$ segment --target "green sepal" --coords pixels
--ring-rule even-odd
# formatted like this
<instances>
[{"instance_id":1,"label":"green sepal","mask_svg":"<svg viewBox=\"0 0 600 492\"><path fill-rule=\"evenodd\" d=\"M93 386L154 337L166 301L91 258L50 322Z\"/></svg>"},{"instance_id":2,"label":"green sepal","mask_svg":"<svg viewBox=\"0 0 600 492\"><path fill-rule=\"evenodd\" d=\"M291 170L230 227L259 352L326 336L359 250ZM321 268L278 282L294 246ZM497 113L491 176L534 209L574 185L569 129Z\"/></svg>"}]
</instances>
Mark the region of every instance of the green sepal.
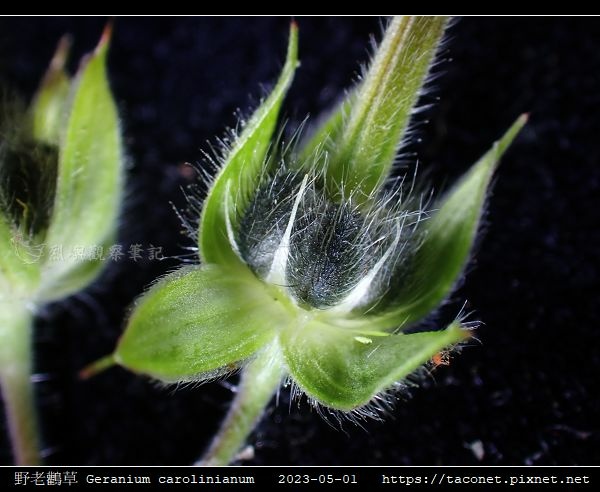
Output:
<instances>
[{"instance_id":1,"label":"green sepal","mask_svg":"<svg viewBox=\"0 0 600 492\"><path fill-rule=\"evenodd\" d=\"M415 104L447 23L447 17L431 17L405 16L392 19L380 46L361 84L341 103L340 107L316 134L317 138L327 135L325 146L327 161L324 169L327 189L331 197L338 200L352 196L356 203L368 203L375 199L380 188L387 179L406 131ZM318 145L316 139L311 139L302 155L307 156Z\"/></svg>"},{"instance_id":2,"label":"green sepal","mask_svg":"<svg viewBox=\"0 0 600 492\"><path fill-rule=\"evenodd\" d=\"M83 64L73 85L66 128L60 142L57 185L53 210L46 238L46 256L43 268L44 291L51 292L55 281L61 285L72 284L80 287L84 284L78 279L67 279L69 275L78 275L83 271L90 282L100 271L105 262L96 262L95 274L91 273L94 267L82 267L81 263L86 261L74 253L78 250L97 247L105 244L115 236L122 197L124 161L117 108L111 94L106 71L106 59L109 46L110 28L107 28L97 48ZM52 261L51 252L59 247L64 258L59 261ZM73 292L64 291L65 296Z\"/></svg>"},{"instance_id":3,"label":"green sepal","mask_svg":"<svg viewBox=\"0 0 600 492\"><path fill-rule=\"evenodd\" d=\"M166 382L198 381L231 371L273 338L276 329L284 327L289 321L288 312L269 293L263 284L250 274L243 271L232 273L216 265L206 265L199 267L186 267L164 278L139 299L128 322L126 329L117 346L114 356L116 362L129 369Z\"/></svg>"},{"instance_id":4,"label":"green sepal","mask_svg":"<svg viewBox=\"0 0 600 492\"><path fill-rule=\"evenodd\" d=\"M373 321L378 328L389 329L402 325L407 326L423 318L437 307L449 295L460 276L467 262L475 240L489 185L500 158L527 121L527 115L522 115L494 145L453 187L440 201L432 217L422 222L417 232L420 244L407 265L402 287L394 292L394 299L389 300L391 308L386 314L374 317Z\"/></svg>"},{"instance_id":5,"label":"green sepal","mask_svg":"<svg viewBox=\"0 0 600 492\"><path fill-rule=\"evenodd\" d=\"M239 137L235 141L204 202L198 233L199 254L203 262L220 264L224 266L241 264L228 235L228 221L232 224L235 231L240 212L244 211L261 176L267 157L283 100L292 81L295 70L298 64L298 30L296 24L291 24L286 61L278 81L268 98L259 106L245 126Z\"/></svg>"},{"instance_id":6,"label":"green sepal","mask_svg":"<svg viewBox=\"0 0 600 492\"><path fill-rule=\"evenodd\" d=\"M280 341L288 370L295 382L312 398L324 405L343 411L350 411L367 404L380 392L389 388L395 383L408 376L429 360L437 353L454 345L468 337L468 333L457 321L442 331L409 334L396 334L383 337L355 336L342 328L335 327L313 320L300 328L294 327L283 332Z\"/></svg>"}]
</instances>

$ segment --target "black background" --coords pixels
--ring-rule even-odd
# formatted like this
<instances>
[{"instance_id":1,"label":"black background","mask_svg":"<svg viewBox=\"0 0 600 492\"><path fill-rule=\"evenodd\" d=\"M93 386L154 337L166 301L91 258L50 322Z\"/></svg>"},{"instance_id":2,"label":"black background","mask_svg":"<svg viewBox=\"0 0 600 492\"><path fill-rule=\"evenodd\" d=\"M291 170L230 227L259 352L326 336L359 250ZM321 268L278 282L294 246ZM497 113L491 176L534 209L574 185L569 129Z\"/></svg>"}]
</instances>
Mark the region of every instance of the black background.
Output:
<instances>
[{"instance_id":1,"label":"black background","mask_svg":"<svg viewBox=\"0 0 600 492\"><path fill-rule=\"evenodd\" d=\"M467 279L449 309L455 314L465 298L485 325L477 332L482 345L470 347L401 399L384 423L329 425L305 404L289 406L285 394L251 438L257 453L251 464L600 464L599 398L595 390L600 366L598 285L600 237L597 207L600 179L600 19L567 18L463 18L452 27L437 78L424 102L436 102L419 128L422 140L410 146L437 187L465 171L521 112L531 112L531 121L502 161L489 208L487 225ZM180 188L189 184L182 162L201 162L201 150L236 122L235 108L246 111L276 77L283 61L289 22L288 18L117 18L109 65L112 86L120 108L131 167L121 243L163 246L165 255L183 257L192 242L184 236L170 202L185 206ZM155 277L179 265L178 258L162 262L120 261L84 294L44 310L36 327L37 372L47 380L36 384L43 420L44 443L49 464L189 464L202 452L226 410L232 392L220 383L177 390L165 389L119 368L80 383L75 376L80 367L113 349L129 304ZM359 61L366 61L370 35L379 36L381 21L376 18L299 18L301 63L284 112L293 123L329 108L356 77ZM72 68L79 57L95 45L106 19L101 18L0 18L0 74L6 82L30 98L61 34L71 32L76 40ZM11 463L5 432L1 432L0 463ZM480 440L485 456L479 461L471 449Z\"/></svg>"}]
</instances>

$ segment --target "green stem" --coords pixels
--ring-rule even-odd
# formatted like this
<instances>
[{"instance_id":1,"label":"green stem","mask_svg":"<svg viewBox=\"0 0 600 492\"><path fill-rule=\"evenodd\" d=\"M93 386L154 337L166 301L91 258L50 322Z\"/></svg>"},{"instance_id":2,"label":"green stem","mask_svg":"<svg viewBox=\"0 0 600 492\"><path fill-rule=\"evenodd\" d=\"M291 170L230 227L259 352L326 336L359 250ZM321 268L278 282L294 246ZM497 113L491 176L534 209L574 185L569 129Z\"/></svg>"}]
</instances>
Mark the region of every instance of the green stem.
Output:
<instances>
[{"instance_id":1,"label":"green stem","mask_svg":"<svg viewBox=\"0 0 600 492\"><path fill-rule=\"evenodd\" d=\"M16 465L38 465L41 461L39 449L38 424L33 387L31 382L33 313L20 303L10 304L4 301L0 307L0 385L13 452L14 461Z\"/></svg>"},{"instance_id":2,"label":"green stem","mask_svg":"<svg viewBox=\"0 0 600 492\"><path fill-rule=\"evenodd\" d=\"M275 354L274 347L269 347L244 368L235 398L229 411L219 431L204 456L195 465L226 465L233 461L248 437L262 416L265 408L280 385L283 376L282 365Z\"/></svg>"}]
</instances>

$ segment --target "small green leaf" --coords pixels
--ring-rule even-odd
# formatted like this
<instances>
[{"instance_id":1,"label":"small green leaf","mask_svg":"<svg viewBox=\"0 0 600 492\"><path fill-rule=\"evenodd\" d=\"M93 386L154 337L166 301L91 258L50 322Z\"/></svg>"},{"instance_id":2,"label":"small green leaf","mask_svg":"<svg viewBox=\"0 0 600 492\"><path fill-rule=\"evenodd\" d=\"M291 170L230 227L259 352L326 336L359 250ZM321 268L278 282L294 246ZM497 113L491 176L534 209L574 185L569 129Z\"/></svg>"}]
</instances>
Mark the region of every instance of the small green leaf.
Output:
<instances>
[{"instance_id":1,"label":"small green leaf","mask_svg":"<svg viewBox=\"0 0 600 492\"><path fill-rule=\"evenodd\" d=\"M64 68L70 47L70 39L65 36L60 41L54 56L33 101L30 111L32 122L32 131L34 139L53 145L59 145L63 128L66 122L66 109L70 88L70 79Z\"/></svg>"},{"instance_id":2,"label":"small green leaf","mask_svg":"<svg viewBox=\"0 0 600 492\"><path fill-rule=\"evenodd\" d=\"M60 249L63 260L53 261L51 256L47 256L43 277L45 285L42 290L50 291L55 280L65 284L65 276L77 270L82 262L88 261L74 252L78 250L99 247L114 237L121 202L123 182L123 160L122 147L117 109L111 94L106 73L106 61L110 32L108 28L95 51L84 64L74 84L74 92L66 129L60 145L58 175L55 200L46 242L48 252ZM102 265L98 263L97 274Z\"/></svg>"},{"instance_id":3,"label":"small green leaf","mask_svg":"<svg viewBox=\"0 0 600 492\"><path fill-rule=\"evenodd\" d=\"M441 350L452 346L468 337L468 332L455 323L445 330L441 331L411 334L400 334L377 338L353 337L344 329L317 322L312 322L300 328L288 329L281 335L281 342L285 359L291 376L308 395L326 406L345 411L350 411L366 404L376 395L412 373Z\"/></svg>"},{"instance_id":4,"label":"small green leaf","mask_svg":"<svg viewBox=\"0 0 600 492\"><path fill-rule=\"evenodd\" d=\"M298 37L296 24L292 22L286 61L277 84L269 96L254 113L233 145L205 200L200 221L198 241L201 259L205 262L224 265L240 264L241 260L236 255L228 235L228 221L236 227L239 215L244 211L260 178L277 122L282 101L291 83L297 65Z\"/></svg>"},{"instance_id":5,"label":"small green leaf","mask_svg":"<svg viewBox=\"0 0 600 492\"><path fill-rule=\"evenodd\" d=\"M390 304L394 306L390 311L377 319L377 326L391 328L402 324L406 326L424 317L434 309L449 295L465 266L475 239L487 192L493 173L502 155L527 121L527 115L522 115L505 134L459 181L440 202L438 209L430 219L423 222L418 232L422 242L407 268L408 273L403 279L403 284L399 291L394 291L395 299L390 299Z\"/></svg>"},{"instance_id":6,"label":"small green leaf","mask_svg":"<svg viewBox=\"0 0 600 492\"><path fill-rule=\"evenodd\" d=\"M322 131L329 131L331 140L329 161L326 172L328 190L331 196L339 198L353 196L358 203L370 201L387 178L406 130L413 109L447 22L446 17L423 17L407 16L393 18L364 80L357 90L356 97L352 96L350 113L341 132L334 129L344 109L339 110L318 135L322 135ZM315 145L308 143L309 150Z\"/></svg>"},{"instance_id":7,"label":"small green leaf","mask_svg":"<svg viewBox=\"0 0 600 492\"><path fill-rule=\"evenodd\" d=\"M243 271L232 274L217 265L205 265L201 267L184 268L166 277L143 295L136 306L115 352L115 361L128 368L167 382L197 380L234 369L238 363L249 357L274 337L274 330L289 323L287 311L268 293L263 284L250 274Z\"/></svg>"}]
</instances>

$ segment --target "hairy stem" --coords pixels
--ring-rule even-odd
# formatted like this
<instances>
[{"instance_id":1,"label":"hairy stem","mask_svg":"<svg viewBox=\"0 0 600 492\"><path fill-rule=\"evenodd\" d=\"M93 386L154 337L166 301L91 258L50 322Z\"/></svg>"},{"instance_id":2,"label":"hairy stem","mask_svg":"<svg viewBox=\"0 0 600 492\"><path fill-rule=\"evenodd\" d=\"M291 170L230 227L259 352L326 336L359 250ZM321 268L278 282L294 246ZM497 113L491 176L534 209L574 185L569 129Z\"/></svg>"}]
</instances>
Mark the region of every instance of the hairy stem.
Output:
<instances>
[{"instance_id":1,"label":"hairy stem","mask_svg":"<svg viewBox=\"0 0 600 492\"><path fill-rule=\"evenodd\" d=\"M0 301L0 386L5 410L5 414L13 452L14 461L16 465L35 465L41 462L39 447L38 424L33 387L31 381L32 359L32 339L33 313L24 306Z\"/></svg>"},{"instance_id":2,"label":"hairy stem","mask_svg":"<svg viewBox=\"0 0 600 492\"><path fill-rule=\"evenodd\" d=\"M262 416L265 408L280 385L283 374L280 363L274 360L275 357L273 347L269 347L258 355L243 371L235 398L229 411L218 432L204 456L195 465L226 465L233 461L248 437Z\"/></svg>"}]
</instances>

